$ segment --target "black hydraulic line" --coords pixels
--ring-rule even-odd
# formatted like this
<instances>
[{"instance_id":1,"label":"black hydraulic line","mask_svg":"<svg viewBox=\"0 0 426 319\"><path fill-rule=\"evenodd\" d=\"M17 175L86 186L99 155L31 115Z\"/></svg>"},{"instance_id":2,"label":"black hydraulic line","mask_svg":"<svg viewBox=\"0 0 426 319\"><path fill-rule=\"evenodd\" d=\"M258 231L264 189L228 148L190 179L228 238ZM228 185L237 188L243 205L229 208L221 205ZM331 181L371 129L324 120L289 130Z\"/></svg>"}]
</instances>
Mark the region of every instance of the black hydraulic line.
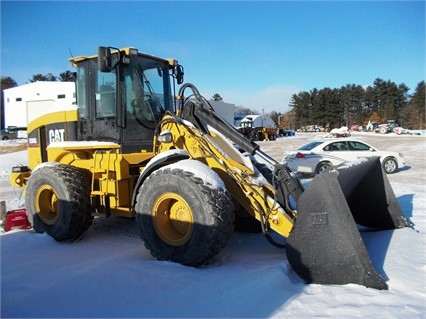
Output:
<instances>
[{"instance_id":1,"label":"black hydraulic line","mask_svg":"<svg viewBox=\"0 0 426 319\"><path fill-rule=\"evenodd\" d=\"M226 137L238 145L245 151L253 155L260 147L245 136L241 134L238 130L219 116L216 113L211 107L209 108L204 106L209 103L205 101L195 86L189 83L185 83L179 90L179 95L182 96L186 88L190 88L193 92L195 97L199 104L190 101L186 102L182 113L182 117L189 120L203 132L208 134L208 129L205 127L204 122L217 130Z\"/></svg>"},{"instance_id":2,"label":"black hydraulic line","mask_svg":"<svg viewBox=\"0 0 426 319\"><path fill-rule=\"evenodd\" d=\"M262 232L265 237L269 243L276 247L280 249L284 249L286 248L286 244L281 244L275 241L272 237L269 232L266 228L266 222L264 219L265 216L261 215L261 217L259 221L260 223ZM259 205L258 208L259 210Z\"/></svg>"}]
</instances>

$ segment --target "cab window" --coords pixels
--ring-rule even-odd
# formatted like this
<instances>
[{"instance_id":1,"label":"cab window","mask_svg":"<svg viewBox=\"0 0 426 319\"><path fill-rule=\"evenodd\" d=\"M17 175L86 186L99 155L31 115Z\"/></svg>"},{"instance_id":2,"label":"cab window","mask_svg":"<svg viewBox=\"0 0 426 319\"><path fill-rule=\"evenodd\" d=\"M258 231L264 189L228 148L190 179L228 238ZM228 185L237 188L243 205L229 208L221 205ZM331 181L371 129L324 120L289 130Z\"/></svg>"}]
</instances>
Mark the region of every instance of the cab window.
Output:
<instances>
[{"instance_id":1,"label":"cab window","mask_svg":"<svg viewBox=\"0 0 426 319\"><path fill-rule=\"evenodd\" d=\"M77 82L76 80L77 85L76 89L77 97L77 103L79 118L82 119L88 119L89 115L88 106L88 102L86 98L86 86L87 82L86 75L86 71L87 63L84 63L84 64L77 67Z\"/></svg>"},{"instance_id":2,"label":"cab window","mask_svg":"<svg viewBox=\"0 0 426 319\"><path fill-rule=\"evenodd\" d=\"M96 119L108 118L112 118L116 116L116 77L115 70L111 71L113 72L106 73L98 71L97 74L96 99Z\"/></svg>"},{"instance_id":3,"label":"cab window","mask_svg":"<svg viewBox=\"0 0 426 319\"><path fill-rule=\"evenodd\" d=\"M358 151L369 151L370 149L371 148L367 145L363 143L357 142L349 141L349 146L351 150Z\"/></svg>"}]
</instances>

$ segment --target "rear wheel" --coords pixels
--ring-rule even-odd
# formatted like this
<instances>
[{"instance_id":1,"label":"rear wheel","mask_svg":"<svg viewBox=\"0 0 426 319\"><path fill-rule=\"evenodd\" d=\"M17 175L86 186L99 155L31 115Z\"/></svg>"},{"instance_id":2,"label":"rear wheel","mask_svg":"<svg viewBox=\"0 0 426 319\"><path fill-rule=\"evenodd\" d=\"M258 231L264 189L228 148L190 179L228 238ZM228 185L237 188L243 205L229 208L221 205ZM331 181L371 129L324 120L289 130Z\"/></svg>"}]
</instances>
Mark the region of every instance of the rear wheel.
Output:
<instances>
[{"instance_id":1,"label":"rear wheel","mask_svg":"<svg viewBox=\"0 0 426 319\"><path fill-rule=\"evenodd\" d=\"M90 180L86 174L77 168L67 165L51 163L52 165L40 167L33 172L27 184L25 198L27 214L32 225L35 231L41 233L45 231L51 236L58 241L73 240L77 238L88 229L92 222L90 196Z\"/></svg>"},{"instance_id":2,"label":"rear wheel","mask_svg":"<svg viewBox=\"0 0 426 319\"><path fill-rule=\"evenodd\" d=\"M167 260L190 266L199 266L207 263L226 246L232 234L234 217L232 201L226 189L219 189L188 171L176 168L164 168L153 173L143 184L138 194L136 206L136 218L140 235L151 255L160 260Z\"/></svg>"},{"instance_id":3,"label":"rear wheel","mask_svg":"<svg viewBox=\"0 0 426 319\"><path fill-rule=\"evenodd\" d=\"M315 170L316 174L320 174L326 172L328 172L332 167L331 163L329 162L322 162L318 164Z\"/></svg>"},{"instance_id":4,"label":"rear wheel","mask_svg":"<svg viewBox=\"0 0 426 319\"><path fill-rule=\"evenodd\" d=\"M397 161L393 158L385 158L382 164L382 166L384 170L387 174L390 174L395 173L398 168L398 166Z\"/></svg>"}]
</instances>

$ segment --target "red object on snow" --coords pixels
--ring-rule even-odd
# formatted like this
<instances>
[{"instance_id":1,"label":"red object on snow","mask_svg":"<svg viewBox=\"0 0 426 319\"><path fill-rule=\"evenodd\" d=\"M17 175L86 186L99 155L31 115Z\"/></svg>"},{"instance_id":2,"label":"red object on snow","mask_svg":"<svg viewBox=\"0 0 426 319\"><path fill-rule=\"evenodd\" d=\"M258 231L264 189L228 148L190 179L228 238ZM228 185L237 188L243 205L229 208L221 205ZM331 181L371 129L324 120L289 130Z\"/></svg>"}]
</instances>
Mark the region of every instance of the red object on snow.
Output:
<instances>
[{"instance_id":1,"label":"red object on snow","mask_svg":"<svg viewBox=\"0 0 426 319\"><path fill-rule=\"evenodd\" d=\"M5 232L15 229L29 229L32 227L27 217L26 210L25 208L19 208L21 209L17 209L9 211L6 214L4 229Z\"/></svg>"}]
</instances>

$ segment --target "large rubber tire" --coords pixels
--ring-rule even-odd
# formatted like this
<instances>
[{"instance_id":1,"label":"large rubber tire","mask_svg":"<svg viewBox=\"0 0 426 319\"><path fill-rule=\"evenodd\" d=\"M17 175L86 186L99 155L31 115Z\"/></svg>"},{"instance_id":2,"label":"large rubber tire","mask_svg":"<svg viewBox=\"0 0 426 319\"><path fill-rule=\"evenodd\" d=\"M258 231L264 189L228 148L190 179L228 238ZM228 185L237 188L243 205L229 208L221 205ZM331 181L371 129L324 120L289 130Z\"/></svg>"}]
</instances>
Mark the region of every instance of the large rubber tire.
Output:
<instances>
[{"instance_id":1,"label":"large rubber tire","mask_svg":"<svg viewBox=\"0 0 426 319\"><path fill-rule=\"evenodd\" d=\"M391 157L388 157L383 160L382 166L386 174L392 174L396 172L398 168L398 165L396 159Z\"/></svg>"},{"instance_id":2,"label":"large rubber tire","mask_svg":"<svg viewBox=\"0 0 426 319\"><path fill-rule=\"evenodd\" d=\"M188 266L200 266L206 264L225 247L232 235L234 217L232 200L226 189L216 189L202 179L185 170L177 168L165 168L155 172L145 180L137 196L136 211L136 218L140 235L146 248L150 251L151 255L159 260L173 261Z\"/></svg>"},{"instance_id":3,"label":"large rubber tire","mask_svg":"<svg viewBox=\"0 0 426 319\"><path fill-rule=\"evenodd\" d=\"M256 131L258 130L253 130L250 135L251 135L251 140L254 141L259 141L260 139L260 134Z\"/></svg>"},{"instance_id":4,"label":"large rubber tire","mask_svg":"<svg viewBox=\"0 0 426 319\"><path fill-rule=\"evenodd\" d=\"M26 187L25 199L28 218L35 232L42 233L45 231L57 241L75 240L89 228L92 222L90 196L91 189L89 177L82 171L72 166L54 163L51 163L35 170L31 175Z\"/></svg>"}]
</instances>

